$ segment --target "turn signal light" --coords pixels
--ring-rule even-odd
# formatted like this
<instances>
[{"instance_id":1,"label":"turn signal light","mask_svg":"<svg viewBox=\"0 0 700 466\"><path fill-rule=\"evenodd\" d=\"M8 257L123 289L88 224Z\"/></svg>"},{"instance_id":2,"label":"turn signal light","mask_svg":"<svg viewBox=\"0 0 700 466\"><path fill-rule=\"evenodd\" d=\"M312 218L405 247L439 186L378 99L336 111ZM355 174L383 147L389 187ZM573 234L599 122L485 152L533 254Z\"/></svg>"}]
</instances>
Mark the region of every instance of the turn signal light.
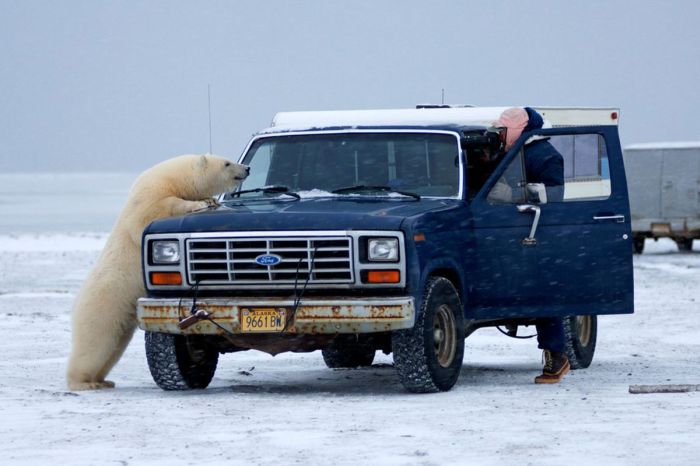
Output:
<instances>
[{"instance_id":1,"label":"turn signal light","mask_svg":"<svg viewBox=\"0 0 700 466\"><path fill-rule=\"evenodd\" d=\"M178 272L152 272L150 276L151 278L151 283L154 285L182 285L182 275Z\"/></svg>"},{"instance_id":2,"label":"turn signal light","mask_svg":"<svg viewBox=\"0 0 700 466\"><path fill-rule=\"evenodd\" d=\"M400 274L398 270L370 270L367 274L367 283L400 283Z\"/></svg>"}]
</instances>

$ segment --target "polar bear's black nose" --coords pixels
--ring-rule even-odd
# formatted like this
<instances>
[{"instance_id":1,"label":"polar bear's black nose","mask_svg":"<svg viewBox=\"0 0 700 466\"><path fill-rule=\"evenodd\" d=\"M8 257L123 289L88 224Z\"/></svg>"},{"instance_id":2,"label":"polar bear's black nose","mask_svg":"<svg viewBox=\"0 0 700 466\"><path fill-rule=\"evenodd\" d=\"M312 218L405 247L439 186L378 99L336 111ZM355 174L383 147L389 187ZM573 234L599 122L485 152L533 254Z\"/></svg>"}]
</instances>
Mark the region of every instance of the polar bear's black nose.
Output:
<instances>
[{"instance_id":1,"label":"polar bear's black nose","mask_svg":"<svg viewBox=\"0 0 700 466\"><path fill-rule=\"evenodd\" d=\"M245 170L246 176L250 174L250 167L248 166L246 166Z\"/></svg>"}]
</instances>

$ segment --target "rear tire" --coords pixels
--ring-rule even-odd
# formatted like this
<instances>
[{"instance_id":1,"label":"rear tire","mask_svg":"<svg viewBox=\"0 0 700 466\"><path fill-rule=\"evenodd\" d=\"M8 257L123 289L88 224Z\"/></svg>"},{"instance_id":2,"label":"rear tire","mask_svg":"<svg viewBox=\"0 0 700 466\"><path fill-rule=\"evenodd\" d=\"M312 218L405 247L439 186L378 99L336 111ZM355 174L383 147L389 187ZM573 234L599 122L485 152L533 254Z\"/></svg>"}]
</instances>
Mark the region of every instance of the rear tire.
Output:
<instances>
[{"instance_id":1,"label":"rear tire","mask_svg":"<svg viewBox=\"0 0 700 466\"><path fill-rule=\"evenodd\" d=\"M201 389L206 388L212 380L217 366L219 354L217 350L207 346L204 338L152 332L146 332L145 337L146 354L149 368L154 381L162 390L178 390Z\"/></svg>"},{"instance_id":2,"label":"rear tire","mask_svg":"<svg viewBox=\"0 0 700 466\"><path fill-rule=\"evenodd\" d=\"M676 238L675 241L679 249L679 251L683 252L687 252L692 251L693 238Z\"/></svg>"},{"instance_id":3,"label":"rear tire","mask_svg":"<svg viewBox=\"0 0 700 466\"><path fill-rule=\"evenodd\" d=\"M458 293L450 281L441 277L432 277L427 282L423 296L421 309L417 312L415 326L411 329L396 331L392 334L392 347L394 363L403 386L409 391L415 393L426 393L450 390L458 379L463 362L465 333L463 312Z\"/></svg>"},{"instance_id":4,"label":"rear tire","mask_svg":"<svg viewBox=\"0 0 700 466\"><path fill-rule=\"evenodd\" d=\"M596 347L597 333L597 315L586 315L584 316L571 316L563 318L564 327L566 338L566 352L572 369L581 369L589 367L593 359Z\"/></svg>"},{"instance_id":5,"label":"rear tire","mask_svg":"<svg viewBox=\"0 0 700 466\"><path fill-rule=\"evenodd\" d=\"M325 364L329 368L348 368L367 367L372 365L376 352L375 348L361 342L353 341L341 341L337 342L333 342L329 347L322 349L322 353Z\"/></svg>"},{"instance_id":6,"label":"rear tire","mask_svg":"<svg viewBox=\"0 0 700 466\"><path fill-rule=\"evenodd\" d=\"M644 249L645 243L646 238L643 236L635 236L633 239L633 252L637 254L642 254Z\"/></svg>"}]
</instances>

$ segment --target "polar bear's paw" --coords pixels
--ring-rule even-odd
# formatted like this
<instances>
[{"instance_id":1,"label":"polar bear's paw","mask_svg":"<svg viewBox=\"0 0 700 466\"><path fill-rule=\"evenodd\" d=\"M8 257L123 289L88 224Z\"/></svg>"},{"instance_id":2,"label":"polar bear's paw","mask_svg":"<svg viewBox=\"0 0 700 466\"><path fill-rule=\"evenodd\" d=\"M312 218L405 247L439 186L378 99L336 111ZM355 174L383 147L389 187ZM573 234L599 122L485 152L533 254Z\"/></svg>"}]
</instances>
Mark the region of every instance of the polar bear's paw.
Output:
<instances>
[{"instance_id":1,"label":"polar bear's paw","mask_svg":"<svg viewBox=\"0 0 700 466\"><path fill-rule=\"evenodd\" d=\"M68 386L69 390L74 391L96 390L103 389L111 389L115 387L114 382L107 380L99 382L95 381L91 382L81 382L69 381Z\"/></svg>"},{"instance_id":2,"label":"polar bear's paw","mask_svg":"<svg viewBox=\"0 0 700 466\"><path fill-rule=\"evenodd\" d=\"M220 206L220 204L217 199L211 198L207 198L209 199L206 199L202 202L205 202L208 207L216 207Z\"/></svg>"},{"instance_id":3,"label":"polar bear's paw","mask_svg":"<svg viewBox=\"0 0 700 466\"><path fill-rule=\"evenodd\" d=\"M217 207L220 205L216 199L210 198L200 201L194 201L190 203L191 208L190 212L196 212L209 209L213 207Z\"/></svg>"}]
</instances>

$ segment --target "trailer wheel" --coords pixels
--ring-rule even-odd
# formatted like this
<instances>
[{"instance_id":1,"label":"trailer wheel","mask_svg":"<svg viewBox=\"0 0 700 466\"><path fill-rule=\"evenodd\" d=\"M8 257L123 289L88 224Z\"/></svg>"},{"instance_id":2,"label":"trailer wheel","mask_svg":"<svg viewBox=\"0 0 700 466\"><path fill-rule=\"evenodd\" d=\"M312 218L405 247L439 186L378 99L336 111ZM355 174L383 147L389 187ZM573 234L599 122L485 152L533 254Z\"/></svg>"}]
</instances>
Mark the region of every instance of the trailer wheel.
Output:
<instances>
[{"instance_id":1,"label":"trailer wheel","mask_svg":"<svg viewBox=\"0 0 700 466\"><path fill-rule=\"evenodd\" d=\"M417 312L415 326L411 329L396 331L392 334L392 347L394 364L403 385L409 392L422 393L450 390L458 379L462 365L465 339L464 318L459 297L451 281L441 277L433 277L427 282L423 296L421 309Z\"/></svg>"},{"instance_id":2,"label":"trailer wheel","mask_svg":"<svg viewBox=\"0 0 700 466\"><path fill-rule=\"evenodd\" d=\"M581 369L589 367L592 361L595 351L597 336L597 315L584 315L582 316L571 316L563 318L564 327L566 338L566 352L572 369Z\"/></svg>"},{"instance_id":3,"label":"trailer wheel","mask_svg":"<svg viewBox=\"0 0 700 466\"><path fill-rule=\"evenodd\" d=\"M642 254L642 253L644 249L646 237L639 235L638 236L634 236L633 241L633 252L637 254Z\"/></svg>"},{"instance_id":4,"label":"trailer wheel","mask_svg":"<svg viewBox=\"0 0 700 466\"><path fill-rule=\"evenodd\" d=\"M354 368L371 366L375 356L376 351L374 347L368 345L361 342L342 342L333 342L329 347L322 349L322 355L325 363L328 368Z\"/></svg>"},{"instance_id":5,"label":"trailer wheel","mask_svg":"<svg viewBox=\"0 0 700 466\"><path fill-rule=\"evenodd\" d=\"M679 251L683 252L687 252L692 251L693 238L676 238L675 241L679 249Z\"/></svg>"},{"instance_id":6,"label":"trailer wheel","mask_svg":"<svg viewBox=\"0 0 700 466\"><path fill-rule=\"evenodd\" d=\"M208 346L203 338L152 332L145 332L145 339L146 353L149 369L154 381L162 390L178 390L201 389L206 388L212 380L217 367L219 352Z\"/></svg>"}]
</instances>

